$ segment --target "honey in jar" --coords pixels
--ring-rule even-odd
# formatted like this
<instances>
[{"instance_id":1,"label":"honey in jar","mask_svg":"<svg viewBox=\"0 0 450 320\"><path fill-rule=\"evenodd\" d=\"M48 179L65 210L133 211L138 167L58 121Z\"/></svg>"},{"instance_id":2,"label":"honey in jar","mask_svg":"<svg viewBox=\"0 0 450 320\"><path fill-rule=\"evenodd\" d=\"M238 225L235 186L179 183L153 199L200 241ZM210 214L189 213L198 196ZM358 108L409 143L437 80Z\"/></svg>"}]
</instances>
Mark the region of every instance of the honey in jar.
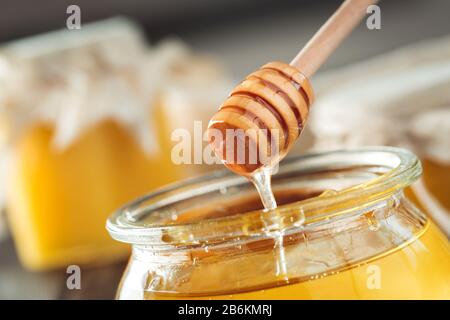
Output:
<instances>
[{"instance_id":1,"label":"honey in jar","mask_svg":"<svg viewBox=\"0 0 450 320\"><path fill-rule=\"evenodd\" d=\"M280 165L280 170L273 178L273 190L279 206L273 210L263 210L256 192L247 179L223 171L173 185L140 199L117 211L108 219L107 228L113 238L132 245L132 254L117 293L118 299L448 299L450 295L450 246L447 239L406 195L404 190L421 175L421 164L412 153L401 149L382 147L329 152L287 159ZM283 238L282 247L278 246L274 233Z\"/></svg>"}]
</instances>

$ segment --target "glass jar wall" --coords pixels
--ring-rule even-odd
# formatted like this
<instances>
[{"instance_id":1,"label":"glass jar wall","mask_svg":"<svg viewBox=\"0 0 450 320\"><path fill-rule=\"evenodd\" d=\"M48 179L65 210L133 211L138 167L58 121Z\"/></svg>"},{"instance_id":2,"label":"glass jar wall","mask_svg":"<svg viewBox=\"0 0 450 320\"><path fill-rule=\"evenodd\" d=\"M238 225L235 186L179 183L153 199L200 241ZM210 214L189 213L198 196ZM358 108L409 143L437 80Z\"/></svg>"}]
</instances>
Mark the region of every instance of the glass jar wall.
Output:
<instances>
[{"instance_id":1,"label":"glass jar wall","mask_svg":"<svg viewBox=\"0 0 450 320\"><path fill-rule=\"evenodd\" d=\"M251 185L244 179L224 171L174 185L144 197L116 212L106 223L112 238L132 245L132 254L117 293L118 299L197 299L388 299L392 298L429 299L448 299L450 287L450 247L447 239L405 195L403 191L421 175L420 161L408 151L394 148L365 148L349 151L337 151L287 159L273 178L273 188L280 206L276 210L264 211Z\"/></svg>"}]
</instances>

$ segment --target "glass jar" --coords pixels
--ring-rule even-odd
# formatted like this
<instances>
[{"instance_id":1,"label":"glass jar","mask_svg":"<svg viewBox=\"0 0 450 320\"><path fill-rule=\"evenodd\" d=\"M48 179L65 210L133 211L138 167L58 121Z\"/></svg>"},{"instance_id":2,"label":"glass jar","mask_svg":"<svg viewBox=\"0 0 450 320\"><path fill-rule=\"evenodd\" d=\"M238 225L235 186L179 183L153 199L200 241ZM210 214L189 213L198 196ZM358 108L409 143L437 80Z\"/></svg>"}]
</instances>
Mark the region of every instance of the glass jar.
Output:
<instances>
[{"instance_id":1,"label":"glass jar","mask_svg":"<svg viewBox=\"0 0 450 320\"><path fill-rule=\"evenodd\" d=\"M66 267L73 264L89 267L128 257L130 247L111 239L104 228L104 223L111 211L141 194L196 173L191 166L181 166L171 161L171 151L175 143L171 137L175 128L182 126L182 119L191 119L203 117L207 110L213 111L225 93L224 89L229 81L220 63L191 52L185 45L177 41L166 40L150 48L143 37L143 30L132 21L120 17L103 21L83 25L83 29L74 33L66 29L15 41L0 48L0 239L2 235L2 210L5 206L18 255L23 266L30 270L39 271ZM208 87L208 95L204 94L204 87Z\"/></svg>"},{"instance_id":2,"label":"glass jar","mask_svg":"<svg viewBox=\"0 0 450 320\"><path fill-rule=\"evenodd\" d=\"M421 166L416 156L406 150L386 147L372 147L352 150L341 150L286 159L273 179L273 188L280 207L271 211L262 210L253 186L245 179L226 171L222 171L173 185L141 198L117 211L107 220L107 228L113 239L132 244L132 254L117 293L117 299L321 299L389 299L394 298L429 299L433 298L448 299L450 290L450 246L447 239L436 227L405 195L404 190L421 175Z\"/></svg>"},{"instance_id":3,"label":"glass jar","mask_svg":"<svg viewBox=\"0 0 450 320\"><path fill-rule=\"evenodd\" d=\"M143 150L126 128L115 121L108 119L94 125L63 151L55 150L52 144L55 133L54 126L47 124L37 124L23 132L11 148L11 162L9 166L7 202L7 211L11 229L20 260L27 269L38 271L66 267L72 263L85 266L103 264L125 259L129 254L128 247L111 239L104 228L104 221L112 210L143 193L179 179L185 175L170 160L170 143L163 134L158 135L158 150L150 155ZM165 120L149 121L149 125L156 123L153 129L163 132Z\"/></svg>"}]
</instances>

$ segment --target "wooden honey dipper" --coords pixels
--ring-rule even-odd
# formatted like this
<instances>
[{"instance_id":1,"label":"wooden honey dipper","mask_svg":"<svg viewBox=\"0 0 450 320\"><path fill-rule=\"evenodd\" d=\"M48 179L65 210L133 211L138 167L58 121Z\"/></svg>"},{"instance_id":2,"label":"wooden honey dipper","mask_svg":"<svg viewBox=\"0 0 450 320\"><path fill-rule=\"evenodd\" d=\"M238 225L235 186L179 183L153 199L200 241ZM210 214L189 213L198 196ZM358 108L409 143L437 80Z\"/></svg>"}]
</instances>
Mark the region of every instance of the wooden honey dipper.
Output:
<instances>
[{"instance_id":1,"label":"wooden honey dipper","mask_svg":"<svg viewBox=\"0 0 450 320\"><path fill-rule=\"evenodd\" d=\"M365 15L369 6L379 1L375 0L346 0L316 33L306 45L289 64L281 62L269 62L248 76L235 88L231 92L229 96L209 122L208 129L208 135L210 143L215 153L229 169L238 174L250 177L262 168L270 168L277 164L290 150L304 128L314 96L309 79L318 69L328 57L358 24Z\"/></svg>"}]
</instances>

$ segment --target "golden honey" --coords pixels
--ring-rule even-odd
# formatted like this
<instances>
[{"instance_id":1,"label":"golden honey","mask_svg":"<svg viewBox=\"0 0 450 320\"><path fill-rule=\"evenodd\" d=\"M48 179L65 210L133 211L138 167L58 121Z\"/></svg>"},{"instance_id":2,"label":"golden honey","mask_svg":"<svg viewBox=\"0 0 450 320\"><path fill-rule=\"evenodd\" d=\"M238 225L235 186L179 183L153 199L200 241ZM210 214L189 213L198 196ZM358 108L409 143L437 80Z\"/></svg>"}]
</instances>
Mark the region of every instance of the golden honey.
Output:
<instances>
[{"instance_id":1,"label":"golden honey","mask_svg":"<svg viewBox=\"0 0 450 320\"><path fill-rule=\"evenodd\" d=\"M20 258L26 267L39 270L66 266L72 264L102 263L124 257L130 252L127 247L111 240L104 228L104 222L110 212L125 203L163 184L177 180L181 177L179 169L170 160L170 141L158 140L159 150L151 154L146 153L136 140L124 127L113 121L105 120L88 129L81 137L67 148L61 151L54 148L52 141L54 130L51 125L38 124L25 131L14 146L12 164L9 179L8 214ZM157 131L164 132L164 121L154 121L159 124Z\"/></svg>"},{"instance_id":2,"label":"golden honey","mask_svg":"<svg viewBox=\"0 0 450 320\"><path fill-rule=\"evenodd\" d=\"M415 156L404 150L393 148L363 148L354 150L331 152L289 159L282 164L279 173L273 177L273 187L279 208L264 212L250 183L244 179L225 173L211 175L167 188L131 204L110 217L107 224L110 234L117 240L132 244L133 251L117 293L118 299L450 299L450 248L448 240L408 197L404 191L421 173L420 164ZM278 245L274 233L282 235L282 251Z\"/></svg>"},{"instance_id":3,"label":"golden honey","mask_svg":"<svg viewBox=\"0 0 450 320\"><path fill-rule=\"evenodd\" d=\"M289 284L275 284L271 287L255 288L251 291L238 292L230 292L226 294L213 294L204 296L148 293L144 294L146 299L290 299L450 299L450 247L446 238L434 224L429 223L420 234L404 247L377 256L360 264L351 265L341 270L328 272L312 276L308 279L294 280ZM196 279L196 281L206 281L210 278L220 276L222 272L239 272L239 266L234 270L211 270L211 274L202 272L203 276Z\"/></svg>"}]
</instances>

